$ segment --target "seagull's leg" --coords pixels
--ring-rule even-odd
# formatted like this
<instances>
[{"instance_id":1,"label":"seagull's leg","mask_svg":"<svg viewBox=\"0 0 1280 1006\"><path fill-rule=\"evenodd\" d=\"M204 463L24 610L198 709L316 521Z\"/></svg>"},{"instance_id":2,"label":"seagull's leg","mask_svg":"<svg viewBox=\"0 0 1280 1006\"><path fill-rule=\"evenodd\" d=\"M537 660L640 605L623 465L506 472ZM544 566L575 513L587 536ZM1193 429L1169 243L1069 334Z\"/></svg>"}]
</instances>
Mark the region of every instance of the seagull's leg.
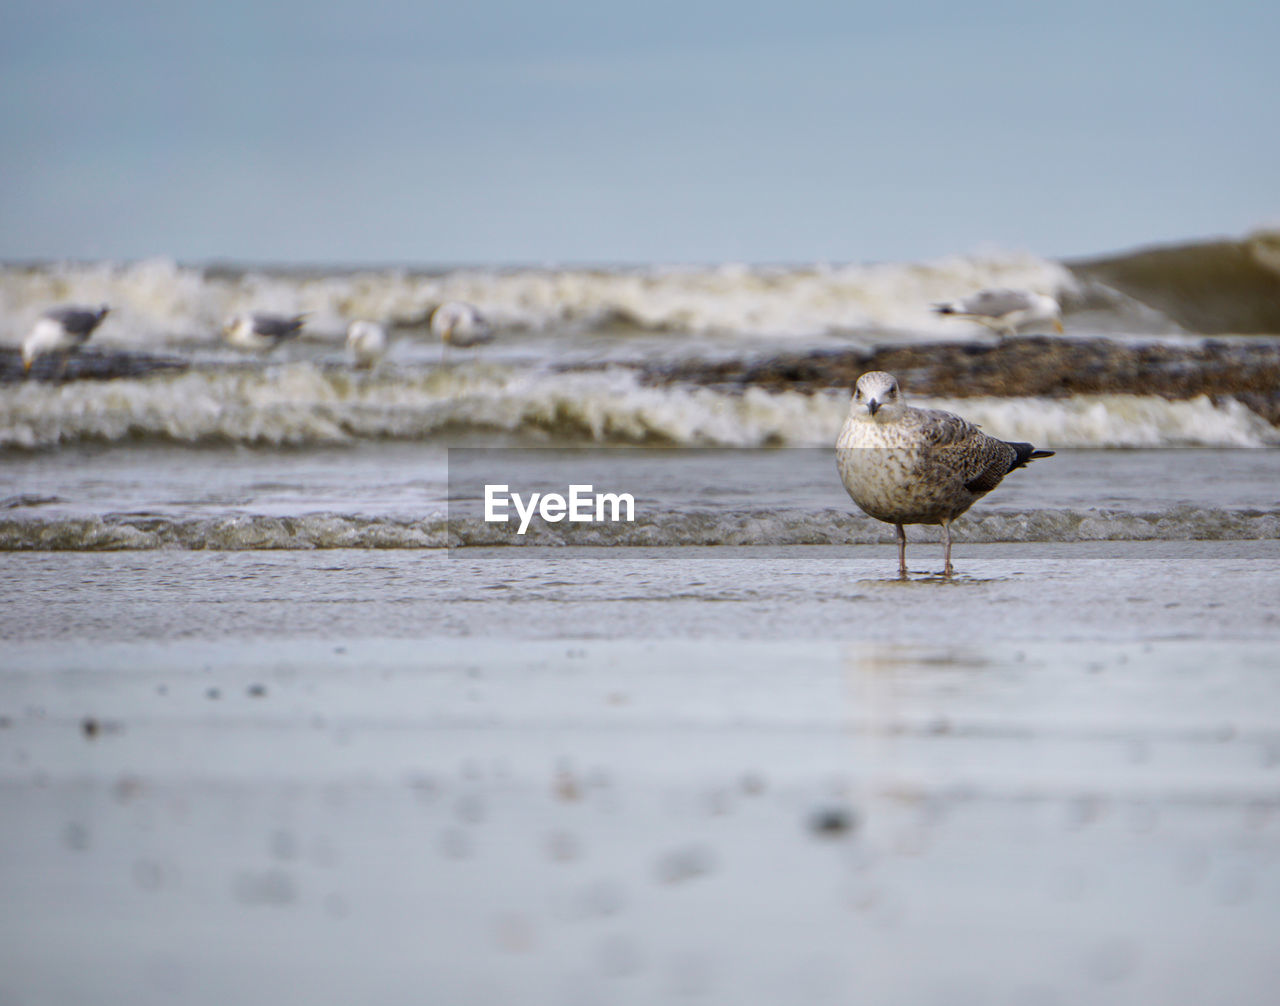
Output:
<instances>
[{"instance_id":1,"label":"seagull's leg","mask_svg":"<svg viewBox=\"0 0 1280 1006\"><path fill-rule=\"evenodd\" d=\"M951 558L951 552L952 542L950 526L950 521L942 522L944 546L944 576L950 578L953 574L953 568Z\"/></svg>"},{"instance_id":2,"label":"seagull's leg","mask_svg":"<svg viewBox=\"0 0 1280 1006\"><path fill-rule=\"evenodd\" d=\"M906 540L904 528L902 524L895 524L898 551L899 571L899 578L906 579L908 574L905 558L905 552Z\"/></svg>"}]
</instances>

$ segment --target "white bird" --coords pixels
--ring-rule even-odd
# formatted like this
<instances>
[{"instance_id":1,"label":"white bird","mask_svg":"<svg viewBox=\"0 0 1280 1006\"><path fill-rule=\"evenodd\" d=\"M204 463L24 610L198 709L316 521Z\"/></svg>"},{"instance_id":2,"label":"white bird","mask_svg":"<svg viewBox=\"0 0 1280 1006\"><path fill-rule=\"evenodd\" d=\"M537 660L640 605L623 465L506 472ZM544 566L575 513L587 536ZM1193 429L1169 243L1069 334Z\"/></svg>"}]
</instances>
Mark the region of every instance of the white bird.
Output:
<instances>
[{"instance_id":1,"label":"white bird","mask_svg":"<svg viewBox=\"0 0 1280 1006\"><path fill-rule=\"evenodd\" d=\"M837 467L846 489L855 504L872 518L896 525L900 577L907 577L904 524L941 524L945 546L945 576L952 576L950 524L980 498L998 486L1006 474L1034 459L1052 456L1052 451L1038 450L1028 443L1005 442L982 433L979 428L955 414L909 407L902 396L896 378L884 371L864 373L856 383L848 416L837 440Z\"/></svg>"},{"instance_id":2,"label":"white bird","mask_svg":"<svg viewBox=\"0 0 1280 1006\"><path fill-rule=\"evenodd\" d=\"M957 316L983 324L1002 336L1013 336L1021 330L1042 326L1051 327L1060 334L1064 331L1059 303L1052 297L1025 290L1005 289L984 289L966 298L934 305L934 310L940 314Z\"/></svg>"},{"instance_id":3,"label":"white bird","mask_svg":"<svg viewBox=\"0 0 1280 1006\"><path fill-rule=\"evenodd\" d=\"M384 326L375 322L366 320L356 320L349 325L347 336L347 346L355 365L359 367L372 367L380 361L387 349L387 333Z\"/></svg>"},{"instance_id":4,"label":"white bird","mask_svg":"<svg viewBox=\"0 0 1280 1006\"><path fill-rule=\"evenodd\" d=\"M481 312L471 304L458 301L450 301L437 306L429 317L429 325L433 334L441 339L446 352L449 346L470 347L493 341L492 329Z\"/></svg>"},{"instance_id":5,"label":"white bird","mask_svg":"<svg viewBox=\"0 0 1280 1006\"><path fill-rule=\"evenodd\" d=\"M64 368L71 352L84 344L109 313L110 308L105 304L96 309L74 306L55 307L44 312L21 345L24 373L29 372L36 360L41 356L54 353L61 354Z\"/></svg>"},{"instance_id":6,"label":"white bird","mask_svg":"<svg viewBox=\"0 0 1280 1006\"><path fill-rule=\"evenodd\" d=\"M262 313L243 313L231 317L224 326L223 333L227 342L238 348L262 352L270 350L286 340L296 337L303 327L306 314L285 316Z\"/></svg>"}]
</instances>

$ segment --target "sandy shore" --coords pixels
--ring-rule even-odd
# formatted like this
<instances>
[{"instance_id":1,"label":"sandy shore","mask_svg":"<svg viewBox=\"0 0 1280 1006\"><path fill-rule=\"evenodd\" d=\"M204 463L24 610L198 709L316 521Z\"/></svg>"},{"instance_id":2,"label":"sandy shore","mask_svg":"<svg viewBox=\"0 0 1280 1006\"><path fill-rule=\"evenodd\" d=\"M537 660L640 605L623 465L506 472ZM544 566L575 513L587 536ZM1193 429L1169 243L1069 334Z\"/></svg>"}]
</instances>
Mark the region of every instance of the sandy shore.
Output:
<instances>
[{"instance_id":1,"label":"sandy shore","mask_svg":"<svg viewBox=\"0 0 1280 1006\"><path fill-rule=\"evenodd\" d=\"M936 546L912 546L912 582L892 580L892 547L473 550L434 552L0 554L5 644L0 689L0 1002L192 1002L612 1003L1270 1003L1280 974L1273 938L1280 920L1280 594L1275 579L1280 541L964 545L955 582L933 580Z\"/></svg>"}]
</instances>

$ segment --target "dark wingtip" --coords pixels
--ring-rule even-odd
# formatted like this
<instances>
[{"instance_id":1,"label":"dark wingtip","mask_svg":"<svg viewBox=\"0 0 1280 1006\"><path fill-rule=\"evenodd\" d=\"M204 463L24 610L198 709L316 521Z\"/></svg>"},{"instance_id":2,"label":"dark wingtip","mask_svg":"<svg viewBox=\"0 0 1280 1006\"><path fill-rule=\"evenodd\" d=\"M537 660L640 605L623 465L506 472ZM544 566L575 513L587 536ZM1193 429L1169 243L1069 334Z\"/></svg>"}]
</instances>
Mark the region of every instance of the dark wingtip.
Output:
<instances>
[{"instance_id":1,"label":"dark wingtip","mask_svg":"<svg viewBox=\"0 0 1280 1006\"><path fill-rule=\"evenodd\" d=\"M1026 466L1029 461L1054 455L1055 451L1035 449L1031 443L1007 442L1007 446L1011 447L1015 452L1015 458L1009 470Z\"/></svg>"},{"instance_id":2,"label":"dark wingtip","mask_svg":"<svg viewBox=\"0 0 1280 1006\"><path fill-rule=\"evenodd\" d=\"M942 303L932 305L932 309L935 313L944 314L951 314L955 313L953 308L950 304Z\"/></svg>"}]
</instances>

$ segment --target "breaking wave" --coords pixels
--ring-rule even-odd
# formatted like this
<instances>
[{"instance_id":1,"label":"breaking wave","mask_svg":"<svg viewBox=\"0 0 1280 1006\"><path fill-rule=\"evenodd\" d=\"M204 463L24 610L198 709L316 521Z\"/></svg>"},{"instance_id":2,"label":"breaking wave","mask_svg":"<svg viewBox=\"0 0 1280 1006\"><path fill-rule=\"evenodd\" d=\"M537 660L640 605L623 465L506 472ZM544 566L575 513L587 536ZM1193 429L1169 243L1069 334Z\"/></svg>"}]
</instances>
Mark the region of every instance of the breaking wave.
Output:
<instances>
[{"instance_id":1,"label":"breaking wave","mask_svg":"<svg viewBox=\"0 0 1280 1006\"><path fill-rule=\"evenodd\" d=\"M1147 249L1074 263L1071 269L1081 284L1081 302L1092 296L1098 306L1129 304L1193 333L1280 333L1280 231L1260 231L1243 239L1192 243Z\"/></svg>"},{"instance_id":2,"label":"breaking wave","mask_svg":"<svg viewBox=\"0 0 1280 1006\"><path fill-rule=\"evenodd\" d=\"M682 446L830 446L849 408L847 390L806 392L643 384L633 370L622 368L552 374L490 364L369 374L306 362L264 369L192 370L174 376L11 386L0 398L0 448L42 449L85 442L157 441L184 444L225 443L264 446L318 446L379 439L446 439L461 431L499 432L538 441L550 438L605 444L649 443ZM958 411L994 435L1055 447L1263 446L1280 440L1280 432L1247 407L1230 398L1171 401L1153 395L1099 394L1060 399L1016 398L921 399L918 404Z\"/></svg>"},{"instance_id":3,"label":"breaking wave","mask_svg":"<svg viewBox=\"0 0 1280 1006\"><path fill-rule=\"evenodd\" d=\"M489 546L746 546L884 544L894 541L891 526L846 510L826 509L812 511L785 510L697 511L637 517L636 523L547 524L537 520L522 537L511 524L492 524L474 517L451 520L441 512L419 521L323 514L289 517L243 514L190 518L132 514L56 518L0 517L0 551L123 551L161 549L222 550L291 549L408 549ZM1175 540L1248 540L1280 538L1280 510L1238 510L1185 506L1149 513L1089 508L971 513L956 525L955 540L980 543ZM931 541L932 528L920 533Z\"/></svg>"},{"instance_id":4,"label":"breaking wave","mask_svg":"<svg viewBox=\"0 0 1280 1006\"><path fill-rule=\"evenodd\" d=\"M926 263L825 266L752 266L733 264L711 267L461 269L435 273L404 270L257 270L186 266L162 259L131 263L60 264L0 267L0 341L18 342L42 309L59 302L109 303L114 311L95 338L97 344L147 346L208 341L216 336L225 318L238 311L308 312L308 330L321 335L340 335L352 318L370 318L401 326L420 325L436 305L455 298L477 304L499 326L508 330L622 329L800 335L858 331L911 331L960 337L971 332L932 313L930 304L987 286L1027 287L1070 297L1078 286L1067 267L1027 254L958 256Z\"/></svg>"},{"instance_id":5,"label":"breaking wave","mask_svg":"<svg viewBox=\"0 0 1280 1006\"><path fill-rule=\"evenodd\" d=\"M214 339L227 316L245 310L308 312L308 329L317 339L339 338L352 318L370 318L401 326L420 326L433 308L448 299L468 300L480 306L497 325L512 332L621 331L764 334L798 337L871 332L880 342L973 335L973 326L933 314L930 305L988 287L1022 287L1054 295L1065 304L1069 328L1116 333L1280 333L1280 232L1263 231L1238 240L1196 242L1063 263L1026 253L996 252L904 263L765 266L754 265L460 269L426 271L403 268L357 269L304 269L182 265L167 259L124 262L17 264L0 265L0 343L17 344L42 309L59 302L110 303L114 311L94 338L97 345L144 347L201 343Z\"/></svg>"}]
</instances>

